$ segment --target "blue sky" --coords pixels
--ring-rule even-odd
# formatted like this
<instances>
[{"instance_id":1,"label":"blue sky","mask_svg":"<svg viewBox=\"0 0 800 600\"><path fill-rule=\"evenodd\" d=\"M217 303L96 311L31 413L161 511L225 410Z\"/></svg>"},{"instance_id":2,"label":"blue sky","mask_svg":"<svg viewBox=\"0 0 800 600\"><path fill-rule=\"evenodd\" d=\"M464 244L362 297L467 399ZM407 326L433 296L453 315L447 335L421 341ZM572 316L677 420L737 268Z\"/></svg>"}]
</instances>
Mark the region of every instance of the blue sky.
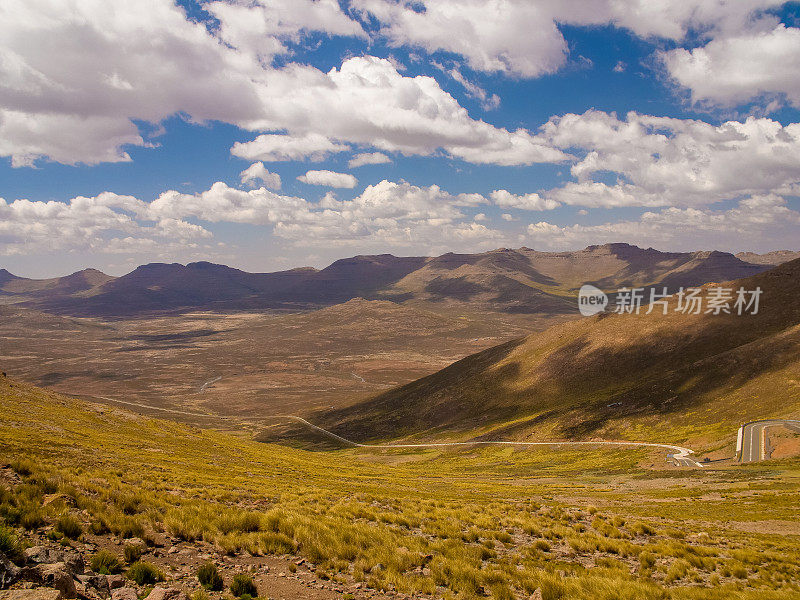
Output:
<instances>
[{"instance_id":1,"label":"blue sky","mask_svg":"<svg viewBox=\"0 0 800 600\"><path fill-rule=\"evenodd\" d=\"M505 246L564 251L617 240L668 250L796 250L800 234L800 36L798 3L751 0L737 4L698 0L670 4L491 0L445 0L412 3L394 0L261 0L257 2L87 2L71 11L55 0L8 0L0 11L0 138L0 265L23 276L53 276L92 266L119 275L144 262L210 260L256 271L325 264L358 253L436 254L448 251L475 252ZM365 153L382 162L355 166L352 159Z\"/></svg>"}]
</instances>

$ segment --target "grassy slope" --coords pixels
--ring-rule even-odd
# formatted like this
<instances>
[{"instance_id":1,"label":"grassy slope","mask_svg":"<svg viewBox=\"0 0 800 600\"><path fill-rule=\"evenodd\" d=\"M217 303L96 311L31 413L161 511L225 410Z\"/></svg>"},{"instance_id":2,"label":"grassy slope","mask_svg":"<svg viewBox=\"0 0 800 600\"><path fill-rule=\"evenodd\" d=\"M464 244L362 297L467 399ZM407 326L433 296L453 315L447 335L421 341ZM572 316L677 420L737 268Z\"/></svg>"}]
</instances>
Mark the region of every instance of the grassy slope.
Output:
<instances>
[{"instance_id":1,"label":"grassy slope","mask_svg":"<svg viewBox=\"0 0 800 600\"><path fill-rule=\"evenodd\" d=\"M74 513L86 526L102 523L118 534L150 535L163 529L181 538L208 540L231 553L299 553L335 580L363 580L368 586L445 597L474 598L485 594L497 599L525 597L540 587L546 599L768 599L794 598L799 592L800 529L791 530L800 515L800 464L794 461L722 471L638 471L634 465L646 456L641 451L539 452L487 449L477 451L367 454L363 451L308 452L261 444L223 434L90 405L0 378L0 455L27 478L16 490L0 489L0 516L14 524L25 514L36 512L49 523L57 517L58 502L43 506L44 493L62 492L78 501ZM758 529L765 524L773 529L759 533L740 533L740 528ZM369 572L368 567L379 563L386 568Z\"/></svg>"},{"instance_id":2,"label":"grassy slope","mask_svg":"<svg viewBox=\"0 0 800 600\"><path fill-rule=\"evenodd\" d=\"M340 434L358 439L451 433L523 439L528 435L574 438L606 437L681 442L686 441L729 442L741 422L749 419L797 414L800 409L800 281L800 261L792 261L773 270L735 283L748 289L763 288L759 315L684 315L679 313L642 315L606 315L570 322L468 357L435 374L343 410L331 411L315 418Z\"/></svg>"}]
</instances>

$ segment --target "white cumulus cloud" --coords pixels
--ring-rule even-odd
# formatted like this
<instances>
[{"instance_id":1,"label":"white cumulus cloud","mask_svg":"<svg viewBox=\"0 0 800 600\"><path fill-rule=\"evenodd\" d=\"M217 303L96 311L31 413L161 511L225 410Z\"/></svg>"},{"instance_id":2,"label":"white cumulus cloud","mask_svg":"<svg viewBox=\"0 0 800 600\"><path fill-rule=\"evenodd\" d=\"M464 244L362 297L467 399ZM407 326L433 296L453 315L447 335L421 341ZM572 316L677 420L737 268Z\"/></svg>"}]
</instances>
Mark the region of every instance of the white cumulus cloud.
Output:
<instances>
[{"instance_id":1,"label":"white cumulus cloud","mask_svg":"<svg viewBox=\"0 0 800 600\"><path fill-rule=\"evenodd\" d=\"M350 174L335 172L327 170L309 170L303 175L297 177L298 180L306 184L339 188L354 188L358 181L356 177Z\"/></svg>"},{"instance_id":2,"label":"white cumulus cloud","mask_svg":"<svg viewBox=\"0 0 800 600\"><path fill-rule=\"evenodd\" d=\"M542 129L543 135L559 148L582 151L584 155L571 166L571 173L579 180L547 193L548 197L563 203L590 206L697 206L748 195L785 193L800 181L800 124L783 125L768 118L749 118L742 122L729 121L716 125L697 120L668 118L629 113L622 120L612 113L591 110L580 115L572 114L552 118ZM612 185L593 180L597 173L617 173L619 181Z\"/></svg>"},{"instance_id":3,"label":"white cumulus cloud","mask_svg":"<svg viewBox=\"0 0 800 600\"><path fill-rule=\"evenodd\" d=\"M555 209L559 206L558 202L549 198L542 198L536 193L531 193L520 195L515 195L504 189L493 191L490 196L494 204L502 208L514 208L524 210L538 211Z\"/></svg>"},{"instance_id":4,"label":"white cumulus cloud","mask_svg":"<svg viewBox=\"0 0 800 600\"><path fill-rule=\"evenodd\" d=\"M386 154L378 152L374 152L372 153L361 153L354 155L352 159L348 163L349 168L355 168L366 165L387 164L393 162Z\"/></svg>"},{"instance_id":5,"label":"white cumulus cloud","mask_svg":"<svg viewBox=\"0 0 800 600\"><path fill-rule=\"evenodd\" d=\"M689 89L693 100L697 102L728 106L733 106L761 97L784 97L795 106L800 105L800 29L779 24L773 28L748 31L713 39L703 46L689 50L680 48L662 54L662 58L669 73L678 84Z\"/></svg>"},{"instance_id":6,"label":"white cumulus cloud","mask_svg":"<svg viewBox=\"0 0 800 600\"><path fill-rule=\"evenodd\" d=\"M240 173L240 179L242 183L255 186L259 180L267 188L279 190L282 184L281 179L279 174L271 172L264 166L263 162L255 162Z\"/></svg>"}]
</instances>

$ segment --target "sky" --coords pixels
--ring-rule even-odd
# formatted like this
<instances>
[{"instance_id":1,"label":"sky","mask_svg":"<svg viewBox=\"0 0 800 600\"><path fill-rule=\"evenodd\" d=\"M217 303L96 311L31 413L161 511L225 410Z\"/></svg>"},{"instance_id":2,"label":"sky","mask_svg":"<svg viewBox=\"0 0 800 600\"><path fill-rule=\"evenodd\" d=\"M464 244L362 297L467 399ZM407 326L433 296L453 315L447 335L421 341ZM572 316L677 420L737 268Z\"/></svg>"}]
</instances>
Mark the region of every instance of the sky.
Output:
<instances>
[{"instance_id":1,"label":"sky","mask_svg":"<svg viewBox=\"0 0 800 600\"><path fill-rule=\"evenodd\" d=\"M207 260L259 272L328 264L336 259L359 254L433 255L525 246L544 251L573 250L614 241L667 250L765 251L800 248L800 3L771 0L218 0L4 0L0 5L0 266L25 277L52 277L91 267L119 276L144 263Z\"/></svg>"}]
</instances>

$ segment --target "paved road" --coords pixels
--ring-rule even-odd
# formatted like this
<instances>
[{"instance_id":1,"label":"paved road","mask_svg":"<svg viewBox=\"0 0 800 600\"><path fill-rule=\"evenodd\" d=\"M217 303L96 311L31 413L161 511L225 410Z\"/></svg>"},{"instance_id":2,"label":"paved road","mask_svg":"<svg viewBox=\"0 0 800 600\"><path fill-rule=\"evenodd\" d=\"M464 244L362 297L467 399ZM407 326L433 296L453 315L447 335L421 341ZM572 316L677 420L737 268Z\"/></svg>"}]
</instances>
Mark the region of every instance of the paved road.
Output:
<instances>
[{"instance_id":1,"label":"paved road","mask_svg":"<svg viewBox=\"0 0 800 600\"><path fill-rule=\"evenodd\" d=\"M800 432L800 420L774 419L769 419L745 423L739 430L737 440L737 455L740 462L745 463L760 461L769 458L770 451L768 445L767 429L771 427L782 426Z\"/></svg>"},{"instance_id":2,"label":"paved road","mask_svg":"<svg viewBox=\"0 0 800 600\"><path fill-rule=\"evenodd\" d=\"M530 446L612 446L635 447L650 447L664 449L671 452L667 455L679 466L702 468L703 466L690 456L695 453L690 449L667 444L631 441L549 441L533 442L511 441L480 441L401 444L364 444L350 440L315 425L303 418L295 415L272 415L257 418L237 417L229 417L211 414L179 410L114 399L102 396L96 397L114 403L134 407L160 411L174 414L228 420L247 420L282 419L293 420L329 437L352 447L385 449L398 448L427 448L487 445Z\"/></svg>"}]
</instances>

